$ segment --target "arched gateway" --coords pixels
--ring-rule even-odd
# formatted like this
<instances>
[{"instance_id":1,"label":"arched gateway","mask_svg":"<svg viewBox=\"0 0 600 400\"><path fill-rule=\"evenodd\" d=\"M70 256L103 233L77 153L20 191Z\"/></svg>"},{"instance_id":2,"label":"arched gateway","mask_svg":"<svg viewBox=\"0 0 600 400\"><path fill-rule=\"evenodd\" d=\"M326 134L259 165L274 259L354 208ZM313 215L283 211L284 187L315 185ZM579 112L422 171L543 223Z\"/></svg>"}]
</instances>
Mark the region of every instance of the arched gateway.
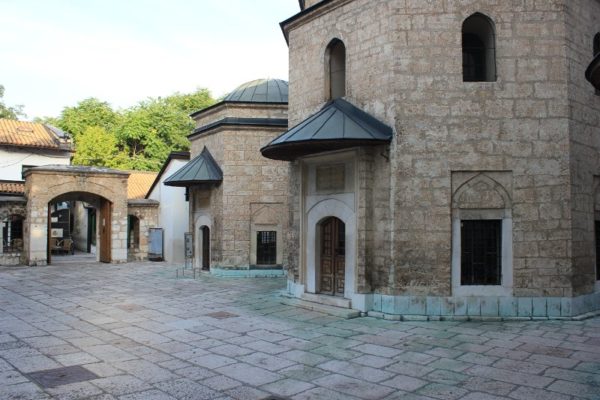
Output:
<instances>
[{"instance_id":1,"label":"arched gateway","mask_svg":"<svg viewBox=\"0 0 600 400\"><path fill-rule=\"evenodd\" d=\"M104 262L127 262L127 235L128 217L127 183L129 172L95 167L69 166L44 166L29 169L25 173L25 193L27 200L27 217L23 232L25 260L28 265L47 265L51 259L50 236L50 222L51 204L63 201L83 201L93 204L99 212L97 219L97 229L98 245L97 260Z\"/></svg>"}]
</instances>

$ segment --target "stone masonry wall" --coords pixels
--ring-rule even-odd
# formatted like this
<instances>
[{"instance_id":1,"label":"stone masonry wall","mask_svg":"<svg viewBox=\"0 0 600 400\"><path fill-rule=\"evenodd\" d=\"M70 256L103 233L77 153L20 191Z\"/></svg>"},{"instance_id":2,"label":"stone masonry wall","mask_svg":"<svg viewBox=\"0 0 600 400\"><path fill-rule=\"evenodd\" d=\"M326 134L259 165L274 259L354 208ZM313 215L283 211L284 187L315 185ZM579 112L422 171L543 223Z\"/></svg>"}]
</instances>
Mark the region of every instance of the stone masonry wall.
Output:
<instances>
[{"instance_id":1,"label":"stone masonry wall","mask_svg":"<svg viewBox=\"0 0 600 400\"><path fill-rule=\"evenodd\" d=\"M128 260L135 261L148 260L149 244L149 228L153 228L158 226L158 222L159 204L136 204L128 203L128 215L133 215L139 219L139 246L135 248L128 247Z\"/></svg>"},{"instance_id":2,"label":"stone masonry wall","mask_svg":"<svg viewBox=\"0 0 600 400\"><path fill-rule=\"evenodd\" d=\"M191 158L197 156L205 144L223 171L224 176L223 181L217 189L212 189L210 208L214 223L211 233L211 262L220 267L248 267L250 263L251 239L251 205L261 203L287 207L288 179L288 163L266 159L260 154L260 149L285 130L284 128L270 128L235 126L223 126L193 137L191 147ZM245 103L243 104L226 104L196 116L196 127L202 127L226 117L247 118L287 118L287 105L258 105ZM287 257L284 246L283 260ZM287 223L282 225L285 233ZM282 221L287 222L285 218L281 216Z\"/></svg>"},{"instance_id":3,"label":"stone masonry wall","mask_svg":"<svg viewBox=\"0 0 600 400\"><path fill-rule=\"evenodd\" d=\"M575 59L580 45L569 46L567 13L573 13L571 25L576 25L575 7L585 13L596 12L598 1L578 1L568 6L563 0L503 2L493 0L453 1L392 0L379 2L354 0L296 26L290 32L290 126L294 126L320 108L325 100L324 55L327 44L335 37L345 42L347 54L347 99L394 128L395 136L390 146L389 163L374 155L373 187L389 188L387 205L384 192L373 194L373 221L388 221L375 229L386 232L366 255L373 290L378 293L446 296L451 294L451 175L453 171L504 171L513 175L512 192L514 296L570 296L590 290L589 277L573 291L572 272L572 210L571 202L572 180L570 154L585 154L580 163L587 164L591 155L589 144L583 152L570 153L569 131L574 132L570 116L586 116L587 136L589 142L598 139L589 133L596 121L586 112L569 106L570 60ZM495 22L497 82L462 82L461 26L464 19L476 12L484 13ZM292 215L293 238L299 235L299 216ZM295 201L300 193L292 192L291 199ZM392 180L385 170L389 164ZM586 91L588 97L594 90L589 87Z\"/></svg>"},{"instance_id":4,"label":"stone masonry wall","mask_svg":"<svg viewBox=\"0 0 600 400\"><path fill-rule=\"evenodd\" d=\"M104 198L112 203L111 249L112 262L123 262L127 260L127 173L87 173L82 171L91 168L83 167L81 171L75 170L67 171L68 167L58 168L55 172L50 166L41 170L31 170L26 174L25 193L28 199L27 206L27 213L28 219L24 225L24 250L28 258L27 265L45 265L47 261L47 250L48 203L60 197L66 200L73 200L94 201L100 198Z\"/></svg>"},{"instance_id":5,"label":"stone masonry wall","mask_svg":"<svg viewBox=\"0 0 600 400\"><path fill-rule=\"evenodd\" d=\"M224 243L222 266L248 266L250 262L249 256L251 245L250 231L251 217L251 204L255 203L287 205L288 179L287 181L288 166L286 162L274 161L262 157L259 149L283 132L281 128L273 129L259 128L257 129L239 129L223 131L225 154L223 166L224 177L223 186L223 237Z\"/></svg>"},{"instance_id":6,"label":"stone masonry wall","mask_svg":"<svg viewBox=\"0 0 600 400\"><path fill-rule=\"evenodd\" d=\"M575 295L590 293L593 289L595 278L594 224L594 176L600 176L600 97L589 82L585 79L584 72L593 57L593 38L600 30L600 2L596 0L575 0L566 2L567 54L569 89L568 96L569 108L570 158L572 202L571 209L573 221L572 228L573 285Z\"/></svg>"}]
</instances>

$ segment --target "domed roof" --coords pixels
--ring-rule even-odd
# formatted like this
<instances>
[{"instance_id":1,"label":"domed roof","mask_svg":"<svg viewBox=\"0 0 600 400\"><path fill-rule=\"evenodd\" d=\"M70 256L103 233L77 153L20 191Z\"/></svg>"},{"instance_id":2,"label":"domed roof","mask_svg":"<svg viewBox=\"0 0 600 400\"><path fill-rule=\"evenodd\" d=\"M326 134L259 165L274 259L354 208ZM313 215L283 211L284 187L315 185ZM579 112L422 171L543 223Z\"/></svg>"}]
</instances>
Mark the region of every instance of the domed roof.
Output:
<instances>
[{"instance_id":1,"label":"domed roof","mask_svg":"<svg viewBox=\"0 0 600 400\"><path fill-rule=\"evenodd\" d=\"M223 102L238 102L261 103L288 103L288 82L280 79L258 79L242 84L224 98Z\"/></svg>"}]
</instances>

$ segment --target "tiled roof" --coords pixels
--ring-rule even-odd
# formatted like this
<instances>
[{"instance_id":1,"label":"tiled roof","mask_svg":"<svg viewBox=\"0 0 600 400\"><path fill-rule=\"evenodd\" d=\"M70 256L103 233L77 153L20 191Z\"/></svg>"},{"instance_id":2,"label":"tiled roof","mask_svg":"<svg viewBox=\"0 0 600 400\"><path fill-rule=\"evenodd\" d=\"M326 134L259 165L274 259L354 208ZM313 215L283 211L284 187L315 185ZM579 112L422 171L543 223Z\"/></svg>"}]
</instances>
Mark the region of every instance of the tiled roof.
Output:
<instances>
[{"instance_id":1,"label":"tiled roof","mask_svg":"<svg viewBox=\"0 0 600 400\"><path fill-rule=\"evenodd\" d=\"M135 171L129 171L130 173L128 180L128 199L144 199L157 176L158 174L157 172Z\"/></svg>"},{"instance_id":2,"label":"tiled roof","mask_svg":"<svg viewBox=\"0 0 600 400\"><path fill-rule=\"evenodd\" d=\"M0 180L0 194L19 195L24 195L24 182L20 181Z\"/></svg>"},{"instance_id":3,"label":"tiled roof","mask_svg":"<svg viewBox=\"0 0 600 400\"><path fill-rule=\"evenodd\" d=\"M0 145L4 145L24 147L31 147L52 149L63 150L71 150L71 142L68 135L56 128L39 123L6 119L0 119Z\"/></svg>"}]
</instances>

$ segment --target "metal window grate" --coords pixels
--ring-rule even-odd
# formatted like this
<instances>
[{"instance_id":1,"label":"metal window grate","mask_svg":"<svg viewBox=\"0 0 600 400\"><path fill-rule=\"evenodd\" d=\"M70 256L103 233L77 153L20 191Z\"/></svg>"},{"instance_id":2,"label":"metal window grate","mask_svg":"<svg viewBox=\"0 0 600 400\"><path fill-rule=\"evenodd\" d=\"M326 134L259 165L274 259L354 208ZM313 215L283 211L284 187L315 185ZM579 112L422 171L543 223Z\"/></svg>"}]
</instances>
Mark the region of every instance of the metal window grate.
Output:
<instances>
[{"instance_id":1,"label":"metal window grate","mask_svg":"<svg viewBox=\"0 0 600 400\"><path fill-rule=\"evenodd\" d=\"M461 223L461 285L501 285L501 220L463 220Z\"/></svg>"},{"instance_id":2,"label":"metal window grate","mask_svg":"<svg viewBox=\"0 0 600 400\"><path fill-rule=\"evenodd\" d=\"M276 264L276 241L277 231L258 231L257 234L257 264L262 265L271 265Z\"/></svg>"}]
</instances>

